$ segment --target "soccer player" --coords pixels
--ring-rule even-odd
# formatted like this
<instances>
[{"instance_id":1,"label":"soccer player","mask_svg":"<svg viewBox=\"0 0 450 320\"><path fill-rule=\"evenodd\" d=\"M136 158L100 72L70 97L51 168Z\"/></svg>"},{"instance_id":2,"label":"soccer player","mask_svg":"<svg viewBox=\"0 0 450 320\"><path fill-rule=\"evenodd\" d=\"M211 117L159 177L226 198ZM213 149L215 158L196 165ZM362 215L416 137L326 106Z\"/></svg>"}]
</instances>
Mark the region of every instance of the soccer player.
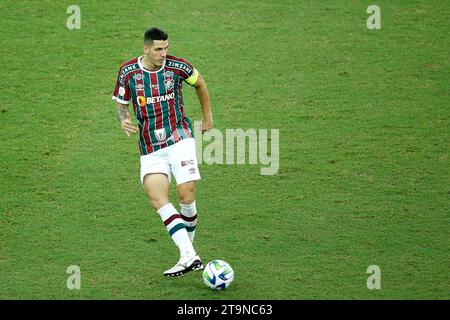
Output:
<instances>
[{"instance_id":1,"label":"soccer player","mask_svg":"<svg viewBox=\"0 0 450 320\"><path fill-rule=\"evenodd\" d=\"M128 136L134 133L139 133L140 165L141 163L140 175L141 183L150 200L152 206L159 214L169 234L179 249L180 257L175 266L165 271L164 276L180 276L190 271L203 269L203 265L193 246L197 217L195 198L195 181L201 179L197 163L195 141L191 123L184 111L182 88L183 83L194 87L203 112L202 133L211 129L213 125L213 121L209 95L205 81L196 69L187 60L168 55L169 42L167 33L157 28L149 28L144 35L144 54L125 63L121 66L112 98L117 102L118 118L122 128ZM169 200L169 190L172 174L176 180L180 206L180 213ZM138 127L132 124L128 105L131 100Z\"/></svg>"}]
</instances>

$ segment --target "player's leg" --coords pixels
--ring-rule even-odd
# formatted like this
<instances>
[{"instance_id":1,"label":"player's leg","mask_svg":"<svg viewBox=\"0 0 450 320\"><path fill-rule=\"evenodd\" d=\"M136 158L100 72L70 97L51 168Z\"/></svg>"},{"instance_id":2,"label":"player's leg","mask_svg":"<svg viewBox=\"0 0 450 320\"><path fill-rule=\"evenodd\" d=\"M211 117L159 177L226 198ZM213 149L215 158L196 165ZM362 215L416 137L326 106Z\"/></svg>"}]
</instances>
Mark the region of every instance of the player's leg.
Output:
<instances>
[{"instance_id":1,"label":"player's leg","mask_svg":"<svg viewBox=\"0 0 450 320\"><path fill-rule=\"evenodd\" d=\"M151 173L145 175L143 182L143 186L144 190L148 196L148 197L153 208L157 211L169 203L169 191L170 185L169 180L166 174L160 173Z\"/></svg>"},{"instance_id":2,"label":"player's leg","mask_svg":"<svg viewBox=\"0 0 450 320\"><path fill-rule=\"evenodd\" d=\"M193 242L197 223L197 210L195 200L195 181L191 181L183 183L177 185L177 189L181 210L181 216L184 221L190 240Z\"/></svg>"},{"instance_id":3,"label":"player's leg","mask_svg":"<svg viewBox=\"0 0 450 320\"><path fill-rule=\"evenodd\" d=\"M177 264L172 268L164 272L164 275L169 276L179 276L192 270L195 270L201 267L201 262L194 249L186 230L184 222L175 208L169 201L169 189L170 185L169 180L166 174L155 173L145 175L143 182L143 186L153 207L159 214L169 234L179 249L180 253L180 258Z\"/></svg>"},{"instance_id":4,"label":"player's leg","mask_svg":"<svg viewBox=\"0 0 450 320\"><path fill-rule=\"evenodd\" d=\"M196 154L195 138L189 138L180 141L173 145L174 148L170 149L168 153L171 165L171 169L177 183L177 189L179 197L182 217L184 221L191 240L192 242L195 234L195 230L197 223L197 212L195 198L195 182L201 179Z\"/></svg>"},{"instance_id":5,"label":"player's leg","mask_svg":"<svg viewBox=\"0 0 450 320\"><path fill-rule=\"evenodd\" d=\"M185 227L184 222L176 209L169 201L170 178L171 174L170 165L167 154L164 150L160 150L148 155L141 156L141 182L144 189L148 196L152 206L159 214L169 234L180 250L180 260L175 266L164 273L167 276L177 276L195 269L201 267L201 262L193 247Z\"/></svg>"}]
</instances>

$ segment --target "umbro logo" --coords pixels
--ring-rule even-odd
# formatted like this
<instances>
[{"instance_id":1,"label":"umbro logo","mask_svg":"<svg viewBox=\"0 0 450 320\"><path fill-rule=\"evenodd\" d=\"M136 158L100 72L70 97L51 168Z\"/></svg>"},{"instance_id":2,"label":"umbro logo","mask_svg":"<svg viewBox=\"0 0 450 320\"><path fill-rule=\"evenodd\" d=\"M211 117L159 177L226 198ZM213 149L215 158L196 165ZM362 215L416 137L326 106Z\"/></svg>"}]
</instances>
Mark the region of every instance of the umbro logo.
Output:
<instances>
[{"instance_id":1,"label":"umbro logo","mask_svg":"<svg viewBox=\"0 0 450 320\"><path fill-rule=\"evenodd\" d=\"M194 164L194 160L192 158L191 160L187 160L181 161L181 166L192 165Z\"/></svg>"}]
</instances>

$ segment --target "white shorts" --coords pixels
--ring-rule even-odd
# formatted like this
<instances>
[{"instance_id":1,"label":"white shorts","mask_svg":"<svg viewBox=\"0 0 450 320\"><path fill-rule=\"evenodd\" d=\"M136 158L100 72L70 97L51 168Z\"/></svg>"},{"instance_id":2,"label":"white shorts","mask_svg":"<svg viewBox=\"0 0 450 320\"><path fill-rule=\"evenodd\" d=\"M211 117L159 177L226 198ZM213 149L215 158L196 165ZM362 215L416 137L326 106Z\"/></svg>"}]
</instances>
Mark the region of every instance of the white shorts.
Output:
<instances>
[{"instance_id":1,"label":"white shorts","mask_svg":"<svg viewBox=\"0 0 450 320\"><path fill-rule=\"evenodd\" d=\"M190 181L201 180L196 155L196 146L194 138L188 138L179 141L172 145L146 155L142 155L140 159L141 166L140 173L141 184L143 185L145 175L152 173L163 173L167 175L170 184L172 173L175 178L178 185Z\"/></svg>"}]
</instances>

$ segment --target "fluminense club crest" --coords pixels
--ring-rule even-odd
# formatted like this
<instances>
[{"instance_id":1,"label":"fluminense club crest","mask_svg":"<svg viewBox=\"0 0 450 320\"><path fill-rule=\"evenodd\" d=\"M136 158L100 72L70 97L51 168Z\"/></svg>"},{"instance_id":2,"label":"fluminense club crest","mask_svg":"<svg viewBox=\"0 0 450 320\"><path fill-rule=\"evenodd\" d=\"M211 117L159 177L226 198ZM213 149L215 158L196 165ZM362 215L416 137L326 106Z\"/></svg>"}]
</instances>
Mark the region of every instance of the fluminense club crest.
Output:
<instances>
[{"instance_id":1,"label":"fluminense club crest","mask_svg":"<svg viewBox=\"0 0 450 320\"><path fill-rule=\"evenodd\" d=\"M167 90L171 90L173 88L174 84L174 83L173 79L166 79L164 82L165 86Z\"/></svg>"}]
</instances>

